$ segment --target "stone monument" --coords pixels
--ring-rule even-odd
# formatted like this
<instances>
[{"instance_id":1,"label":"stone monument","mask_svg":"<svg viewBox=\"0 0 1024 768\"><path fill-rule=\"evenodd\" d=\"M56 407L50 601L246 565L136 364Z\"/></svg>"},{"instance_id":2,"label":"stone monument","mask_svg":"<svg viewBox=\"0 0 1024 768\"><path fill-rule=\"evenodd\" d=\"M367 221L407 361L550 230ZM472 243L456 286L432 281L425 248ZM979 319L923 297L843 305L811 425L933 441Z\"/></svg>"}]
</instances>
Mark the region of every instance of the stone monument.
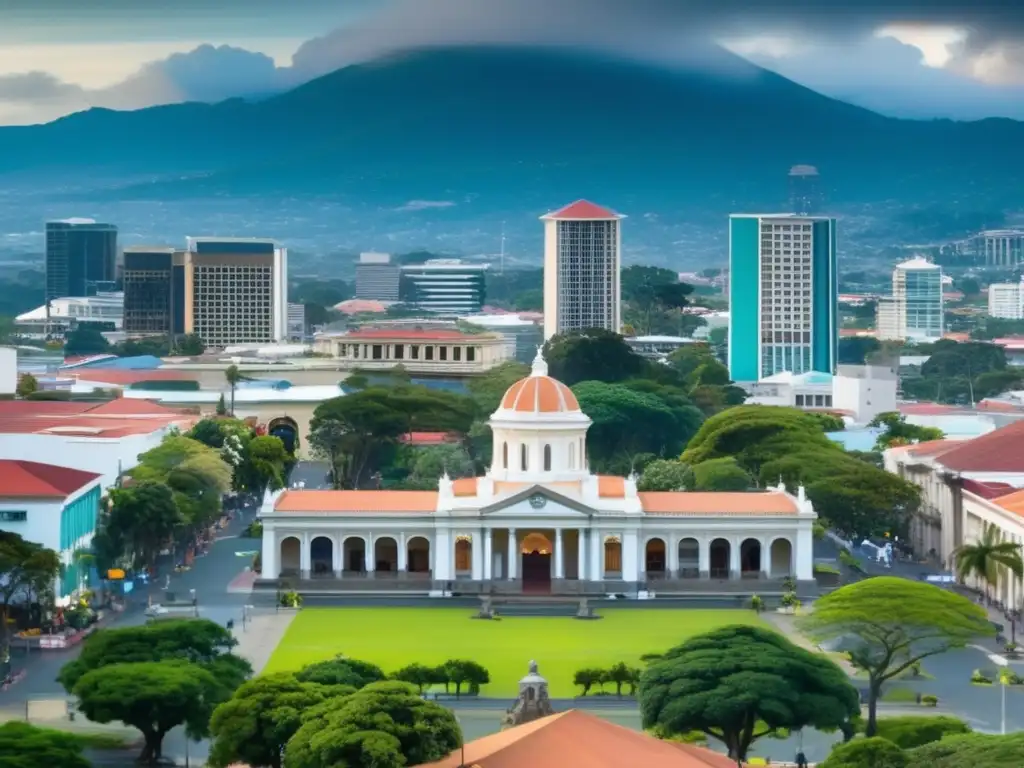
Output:
<instances>
[{"instance_id":1,"label":"stone monument","mask_svg":"<svg viewBox=\"0 0 1024 768\"><path fill-rule=\"evenodd\" d=\"M502 723L502 729L513 727L550 715L554 713L548 694L548 684L545 678L539 675L538 666L535 661L530 661L527 675L519 681L519 695L513 707L506 713Z\"/></svg>"}]
</instances>

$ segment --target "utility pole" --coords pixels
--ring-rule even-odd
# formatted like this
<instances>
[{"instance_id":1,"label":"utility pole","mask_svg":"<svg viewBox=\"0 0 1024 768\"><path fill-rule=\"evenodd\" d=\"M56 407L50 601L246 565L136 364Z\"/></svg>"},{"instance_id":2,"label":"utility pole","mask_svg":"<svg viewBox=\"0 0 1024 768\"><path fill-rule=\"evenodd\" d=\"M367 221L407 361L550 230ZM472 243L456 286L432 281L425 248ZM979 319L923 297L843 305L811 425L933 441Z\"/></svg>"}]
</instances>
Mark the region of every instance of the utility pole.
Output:
<instances>
[{"instance_id":1,"label":"utility pole","mask_svg":"<svg viewBox=\"0 0 1024 768\"><path fill-rule=\"evenodd\" d=\"M505 223L503 220L501 229L500 250L499 274L503 275L504 271L505 247L506 242L505 231Z\"/></svg>"}]
</instances>

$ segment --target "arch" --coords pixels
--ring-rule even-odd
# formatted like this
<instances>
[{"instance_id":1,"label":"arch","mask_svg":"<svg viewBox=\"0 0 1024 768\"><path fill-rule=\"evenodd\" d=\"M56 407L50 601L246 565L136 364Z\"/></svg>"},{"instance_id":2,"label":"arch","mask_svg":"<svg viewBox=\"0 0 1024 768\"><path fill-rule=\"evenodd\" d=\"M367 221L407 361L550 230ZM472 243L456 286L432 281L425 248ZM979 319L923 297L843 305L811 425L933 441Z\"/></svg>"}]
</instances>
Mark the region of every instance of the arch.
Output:
<instances>
[{"instance_id":1,"label":"arch","mask_svg":"<svg viewBox=\"0 0 1024 768\"><path fill-rule=\"evenodd\" d=\"M297 575L301 567L301 543L298 537L292 536L288 536L280 541L280 563L279 572L281 576L290 575Z\"/></svg>"},{"instance_id":2,"label":"arch","mask_svg":"<svg viewBox=\"0 0 1024 768\"><path fill-rule=\"evenodd\" d=\"M607 536L604 542L604 568L605 578L608 578L608 573L621 573L622 567L622 545L620 539L616 536Z\"/></svg>"},{"instance_id":3,"label":"arch","mask_svg":"<svg viewBox=\"0 0 1024 768\"><path fill-rule=\"evenodd\" d=\"M273 436L280 438L284 444L286 451L291 454L295 452L298 446L299 427L296 421L290 417L284 416L271 419L267 426L267 434Z\"/></svg>"},{"instance_id":4,"label":"arch","mask_svg":"<svg viewBox=\"0 0 1024 768\"><path fill-rule=\"evenodd\" d=\"M645 548L645 571L649 576L664 577L667 569L666 562L667 548L664 540L660 538L656 537L647 541Z\"/></svg>"},{"instance_id":5,"label":"arch","mask_svg":"<svg viewBox=\"0 0 1024 768\"><path fill-rule=\"evenodd\" d=\"M568 461L570 469L576 469L575 446L575 442L570 442L568 448Z\"/></svg>"},{"instance_id":6,"label":"arch","mask_svg":"<svg viewBox=\"0 0 1024 768\"><path fill-rule=\"evenodd\" d=\"M310 572L312 576L324 576L333 575L334 569L334 542L331 538L324 536L315 536L310 543Z\"/></svg>"},{"instance_id":7,"label":"arch","mask_svg":"<svg viewBox=\"0 0 1024 768\"><path fill-rule=\"evenodd\" d=\"M722 578L728 578L730 569L731 549L731 543L725 539L719 538L712 541L709 547L709 569L711 577Z\"/></svg>"},{"instance_id":8,"label":"arch","mask_svg":"<svg viewBox=\"0 0 1024 768\"><path fill-rule=\"evenodd\" d=\"M376 572L397 572L398 568L398 543L393 537L387 536L383 536L376 539L374 543L374 563Z\"/></svg>"},{"instance_id":9,"label":"arch","mask_svg":"<svg viewBox=\"0 0 1024 768\"><path fill-rule=\"evenodd\" d=\"M527 445L524 443L520 445L521 471L526 472L528 469L528 450Z\"/></svg>"},{"instance_id":10,"label":"arch","mask_svg":"<svg viewBox=\"0 0 1024 768\"><path fill-rule=\"evenodd\" d=\"M691 537L687 537L680 540L678 544L679 577L684 578L695 578L700 576L700 542L695 538Z\"/></svg>"},{"instance_id":11,"label":"arch","mask_svg":"<svg viewBox=\"0 0 1024 768\"><path fill-rule=\"evenodd\" d=\"M756 539L748 538L741 543L740 550L740 564L741 576L755 578L760 575L762 568L762 560L761 545L760 541Z\"/></svg>"},{"instance_id":12,"label":"arch","mask_svg":"<svg viewBox=\"0 0 1024 768\"><path fill-rule=\"evenodd\" d=\"M356 573L362 573L366 572L366 541L360 536L349 536L343 541L342 548L342 566L344 571L348 571Z\"/></svg>"},{"instance_id":13,"label":"arch","mask_svg":"<svg viewBox=\"0 0 1024 768\"><path fill-rule=\"evenodd\" d=\"M550 540L543 533L537 532L531 532L524 537L521 543L520 548L522 554L531 554L535 553L545 555L553 554L553 547Z\"/></svg>"},{"instance_id":14,"label":"arch","mask_svg":"<svg viewBox=\"0 0 1024 768\"><path fill-rule=\"evenodd\" d=\"M420 536L411 537L407 542L407 569L410 572L421 573L426 573L430 571L430 542L426 537Z\"/></svg>"},{"instance_id":15,"label":"arch","mask_svg":"<svg viewBox=\"0 0 1024 768\"><path fill-rule=\"evenodd\" d=\"M456 537L454 549L455 569L456 573L461 572L472 572L472 549L473 545L471 537L467 535L460 535Z\"/></svg>"},{"instance_id":16,"label":"arch","mask_svg":"<svg viewBox=\"0 0 1024 768\"><path fill-rule=\"evenodd\" d=\"M543 450L543 470L546 472L550 472L552 467L552 459L551 444L545 444Z\"/></svg>"},{"instance_id":17,"label":"arch","mask_svg":"<svg viewBox=\"0 0 1024 768\"><path fill-rule=\"evenodd\" d=\"M772 578L784 578L793 574L793 546L789 539L785 538L779 538L772 541L769 550L769 573Z\"/></svg>"},{"instance_id":18,"label":"arch","mask_svg":"<svg viewBox=\"0 0 1024 768\"><path fill-rule=\"evenodd\" d=\"M509 456L508 445L507 441L503 443L502 451L503 459L503 468L507 470L509 466Z\"/></svg>"}]
</instances>

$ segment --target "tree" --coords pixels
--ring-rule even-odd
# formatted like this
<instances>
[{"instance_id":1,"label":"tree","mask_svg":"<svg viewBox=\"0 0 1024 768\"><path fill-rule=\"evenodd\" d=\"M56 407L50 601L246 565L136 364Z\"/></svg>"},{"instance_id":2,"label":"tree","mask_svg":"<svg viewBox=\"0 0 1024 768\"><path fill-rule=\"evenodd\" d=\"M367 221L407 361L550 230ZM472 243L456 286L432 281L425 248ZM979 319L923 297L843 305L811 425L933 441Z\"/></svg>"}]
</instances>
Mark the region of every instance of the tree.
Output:
<instances>
[{"instance_id":1,"label":"tree","mask_svg":"<svg viewBox=\"0 0 1024 768\"><path fill-rule=\"evenodd\" d=\"M183 523L183 518L170 487L158 482L144 482L125 488L110 490L110 510L102 525L101 531L106 541L110 542L112 550L122 557L126 557L136 567L145 567L154 563L157 555L167 544L177 527Z\"/></svg>"},{"instance_id":2,"label":"tree","mask_svg":"<svg viewBox=\"0 0 1024 768\"><path fill-rule=\"evenodd\" d=\"M599 685L604 674L604 670L597 668L585 668L576 671L574 675L573 684L582 687L581 695L586 696L594 685Z\"/></svg>"},{"instance_id":3,"label":"tree","mask_svg":"<svg viewBox=\"0 0 1024 768\"><path fill-rule=\"evenodd\" d=\"M111 346L100 330L95 329L88 323L83 323L67 335L64 347L65 357L101 354L111 352Z\"/></svg>"},{"instance_id":4,"label":"tree","mask_svg":"<svg viewBox=\"0 0 1024 768\"><path fill-rule=\"evenodd\" d=\"M979 540L973 543L962 545L953 554L957 577L962 582L972 576L984 583L986 594L991 594L991 590L998 585L1001 574L1008 572L1018 580L1024 578L1024 562L1021 555L1021 545L1015 542L1003 540L1000 529L995 524L986 524Z\"/></svg>"},{"instance_id":5,"label":"tree","mask_svg":"<svg viewBox=\"0 0 1024 768\"><path fill-rule=\"evenodd\" d=\"M225 402L225 398L222 392L219 397L218 401L216 405L215 412L217 416L227 416L227 407Z\"/></svg>"},{"instance_id":6,"label":"tree","mask_svg":"<svg viewBox=\"0 0 1024 768\"><path fill-rule=\"evenodd\" d=\"M621 271L620 281L622 297L627 306L627 312L632 318L630 322L639 324L640 333L651 334L652 316L656 310L666 310L681 309L688 304L687 298L693 291L693 286L679 282L679 275L671 270L657 267L634 265Z\"/></svg>"},{"instance_id":7,"label":"tree","mask_svg":"<svg viewBox=\"0 0 1024 768\"><path fill-rule=\"evenodd\" d=\"M694 475L692 469L687 465L677 460L667 459L660 459L648 463L644 468L637 485L639 491L675 491L692 490L694 481Z\"/></svg>"},{"instance_id":8,"label":"tree","mask_svg":"<svg viewBox=\"0 0 1024 768\"><path fill-rule=\"evenodd\" d=\"M230 414L233 418L235 414L235 398L237 386L244 379L236 365L230 365L225 371L225 379L230 388Z\"/></svg>"},{"instance_id":9,"label":"tree","mask_svg":"<svg viewBox=\"0 0 1024 768\"><path fill-rule=\"evenodd\" d=\"M88 672L115 664L183 660L207 669L230 692L237 688L253 671L247 661L231 653L237 642L229 630L214 622L204 619L162 621L139 626L99 630L85 639L79 656L63 666L57 679L70 694L80 679Z\"/></svg>"},{"instance_id":10,"label":"tree","mask_svg":"<svg viewBox=\"0 0 1024 768\"><path fill-rule=\"evenodd\" d=\"M12 602L17 596L23 598L28 594L40 595L52 589L61 568L59 554L36 543L27 541L16 533L0 530L0 675L7 675L10 661L9 615Z\"/></svg>"},{"instance_id":11,"label":"tree","mask_svg":"<svg viewBox=\"0 0 1024 768\"><path fill-rule=\"evenodd\" d=\"M201 356L205 351L205 346L200 336L194 333L182 334L177 338L174 344L174 348L177 354L185 356Z\"/></svg>"},{"instance_id":12,"label":"tree","mask_svg":"<svg viewBox=\"0 0 1024 768\"><path fill-rule=\"evenodd\" d=\"M138 761L152 765L158 764L162 757L162 743L166 734L175 727L185 724L189 738L200 738L208 733L210 717L215 706L230 694L203 666L182 661L114 663L88 672L75 683L73 691L78 700L78 708L90 721L102 723L119 721L136 728L143 734L144 746Z\"/></svg>"},{"instance_id":13,"label":"tree","mask_svg":"<svg viewBox=\"0 0 1024 768\"><path fill-rule=\"evenodd\" d=\"M616 696L622 697L622 686L629 684L632 676L632 670L624 662L618 662L608 669L608 681L616 686Z\"/></svg>"},{"instance_id":14,"label":"tree","mask_svg":"<svg viewBox=\"0 0 1024 768\"><path fill-rule=\"evenodd\" d=\"M488 670L473 660L465 660L453 659L447 661L442 665L447 681L455 686L456 699L460 698L462 686L467 685L472 689L477 689L481 686L490 682Z\"/></svg>"},{"instance_id":15,"label":"tree","mask_svg":"<svg viewBox=\"0 0 1024 768\"><path fill-rule=\"evenodd\" d=\"M941 740L908 751L908 768L1004 768L1008 766L1024 764L1024 733L1019 732L1003 736L976 734L945 737Z\"/></svg>"},{"instance_id":16,"label":"tree","mask_svg":"<svg viewBox=\"0 0 1024 768\"><path fill-rule=\"evenodd\" d=\"M197 422L187 434L188 437L216 450L223 448L225 436L223 428L224 419L204 418Z\"/></svg>"},{"instance_id":17,"label":"tree","mask_svg":"<svg viewBox=\"0 0 1024 768\"><path fill-rule=\"evenodd\" d=\"M290 768L335 768L340 765L355 768L394 768L431 763L447 757L461 745L461 731L453 713L439 704L422 699L411 685L395 681L374 683L348 697L332 699L306 713L303 724L288 743L285 752L285 764Z\"/></svg>"},{"instance_id":18,"label":"tree","mask_svg":"<svg viewBox=\"0 0 1024 768\"><path fill-rule=\"evenodd\" d=\"M392 679L408 683L417 687L419 693L422 694L427 688L435 683L437 675L436 668L430 667L422 664L414 663L401 668L391 675Z\"/></svg>"},{"instance_id":19,"label":"tree","mask_svg":"<svg viewBox=\"0 0 1024 768\"><path fill-rule=\"evenodd\" d=\"M37 379L32 375L28 373L22 373L19 377L16 389L16 393L19 397L24 398L40 390Z\"/></svg>"},{"instance_id":20,"label":"tree","mask_svg":"<svg viewBox=\"0 0 1024 768\"><path fill-rule=\"evenodd\" d=\"M210 723L210 730L213 740L208 764L217 768L223 768L236 763L242 763L258 768L281 768L284 749L288 741L299 729L304 712L330 698L353 693L354 689L338 686L332 687L300 682L291 673L278 673L263 676L245 683L235 692L231 699L220 704L213 713Z\"/></svg>"},{"instance_id":21,"label":"tree","mask_svg":"<svg viewBox=\"0 0 1024 768\"><path fill-rule=\"evenodd\" d=\"M820 764L821 768L907 768L907 756L899 747L887 739L878 737L871 737L837 745L826 760Z\"/></svg>"},{"instance_id":22,"label":"tree","mask_svg":"<svg viewBox=\"0 0 1024 768\"><path fill-rule=\"evenodd\" d=\"M906 445L926 441L943 439L945 435L941 430L931 427L924 427L907 423L905 418L897 411L878 414L868 425L885 430L876 439L875 450L882 451L896 445Z\"/></svg>"},{"instance_id":23,"label":"tree","mask_svg":"<svg viewBox=\"0 0 1024 768\"><path fill-rule=\"evenodd\" d=\"M692 468L693 476L693 489L700 491L745 491L750 489L753 484L752 477L731 457L724 457L717 459L712 459L696 465Z\"/></svg>"},{"instance_id":24,"label":"tree","mask_svg":"<svg viewBox=\"0 0 1024 768\"><path fill-rule=\"evenodd\" d=\"M245 445L242 464L235 476L241 474L241 487L262 495L266 489L277 490L283 487L285 474L290 457L286 450L284 443L280 438L272 435L253 436Z\"/></svg>"},{"instance_id":25,"label":"tree","mask_svg":"<svg viewBox=\"0 0 1024 768\"><path fill-rule=\"evenodd\" d=\"M83 756L83 741L75 735L55 730L39 728L29 724L13 720L0 725L0 767L5 768L38 768L42 766L51 766L55 768L89 768L93 764Z\"/></svg>"},{"instance_id":26,"label":"tree","mask_svg":"<svg viewBox=\"0 0 1024 768\"><path fill-rule=\"evenodd\" d=\"M879 340L871 336L840 337L838 344L838 364L864 365L869 357L880 350L882 345Z\"/></svg>"},{"instance_id":27,"label":"tree","mask_svg":"<svg viewBox=\"0 0 1024 768\"><path fill-rule=\"evenodd\" d=\"M963 277L958 282L958 286L965 296L965 297L970 298L978 296L981 292L981 287L977 279L970 277Z\"/></svg>"},{"instance_id":28,"label":"tree","mask_svg":"<svg viewBox=\"0 0 1024 768\"><path fill-rule=\"evenodd\" d=\"M838 728L859 714L858 694L843 671L826 656L800 648L774 632L750 626L729 626L693 638L670 650L642 673L638 695L644 728L658 728L665 736L700 731L725 743L732 759L745 761L749 747L756 739L780 731L811 727L824 730Z\"/></svg>"},{"instance_id":29,"label":"tree","mask_svg":"<svg viewBox=\"0 0 1024 768\"><path fill-rule=\"evenodd\" d=\"M571 387L580 382L593 381L610 383L622 381L640 375L644 368L645 361L631 349L622 336L607 330L591 328L554 336L545 344L544 353L552 377Z\"/></svg>"},{"instance_id":30,"label":"tree","mask_svg":"<svg viewBox=\"0 0 1024 768\"><path fill-rule=\"evenodd\" d=\"M347 686L358 690L371 683L386 680L386 676L379 666L372 663L340 656L333 659L314 663L303 667L295 676L300 682L309 683L315 683L327 686Z\"/></svg>"},{"instance_id":31,"label":"tree","mask_svg":"<svg viewBox=\"0 0 1024 768\"><path fill-rule=\"evenodd\" d=\"M803 619L803 627L819 642L832 641L849 653L854 664L868 675L868 718L865 732L869 737L877 734L877 704L884 684L926 658L963 646L976 638L994 635L994 630L983 608L961 596L926 583L890 577L876 577L843 587L817 600L812 613Z\"/></svg>"}]
</instances>

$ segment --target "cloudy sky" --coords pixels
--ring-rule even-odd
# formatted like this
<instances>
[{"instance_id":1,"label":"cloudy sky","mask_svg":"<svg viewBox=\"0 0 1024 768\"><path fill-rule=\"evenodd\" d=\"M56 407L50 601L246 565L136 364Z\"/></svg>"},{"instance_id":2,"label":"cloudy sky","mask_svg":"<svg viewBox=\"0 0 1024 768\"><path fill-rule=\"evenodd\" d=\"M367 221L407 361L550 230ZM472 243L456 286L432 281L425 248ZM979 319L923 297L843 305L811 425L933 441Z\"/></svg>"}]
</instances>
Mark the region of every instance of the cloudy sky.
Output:
<instances>
[{"instance_id":1,"label":"cloudy sky","mask_svg":"<svg viewBox=\"0 0 1024 768\"><path fill-rule=\"evenodd\" d=\"M712 40L756 63L824 93L897 116L972 119L988 116L1024 117L1024 0L514 0L0 0L0 124L33 124L93 106L127 109L190 99L209 100L276 92L342 66L394 51L428 45L487 43L569 45L675 66L709 66L705 45Z\"/></svg>"}]
</instances>

